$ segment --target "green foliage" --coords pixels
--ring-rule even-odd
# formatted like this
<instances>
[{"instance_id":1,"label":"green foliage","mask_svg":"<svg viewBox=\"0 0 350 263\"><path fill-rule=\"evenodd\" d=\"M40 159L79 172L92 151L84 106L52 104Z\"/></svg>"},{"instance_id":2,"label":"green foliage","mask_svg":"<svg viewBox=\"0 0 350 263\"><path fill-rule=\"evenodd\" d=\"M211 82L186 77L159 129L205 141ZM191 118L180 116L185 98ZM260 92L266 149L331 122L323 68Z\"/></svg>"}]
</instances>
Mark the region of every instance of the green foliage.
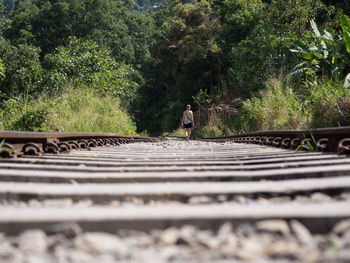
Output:
<instances>
[{"instance_id":1,"label":"green foliage","mask_svg":"<svg viewBox=\"0 0 350 263\"><path fill-rule=\"evenodd\" d=\"M344 81L344 85L343 83L344 87L349 88L350 86L350 72L346 77Z\"/></svg>"},{"instance_id":2,"label":"green foliage","mask_svg":"<svg viewBox=\"0 0 350 263\"><path fill-rule=\"evenodd\" d=\"M255 97L245 100L239 111L238 117L234 117L229 123L230 128L236 133L263 130L297 129L308 128L318 128L327 127L346 126L350 125L350 88L344 87L340 81L334 81L324 78L308 83L306 88L307 92L303 91L303 96L298 96L291 86L287 86L283 87L282 82L274 80L267 83L267 90L262 93L260 97Z\"/></svg>"},{"instance_id":3,"label":"green foliage","mask_svg":"<svg viewBox=\"0 0 350 263\"><path fill-rule=\"evenodd\" d=\"M321 34L314 20L310 20L310 24L314 34L307 34L304 41L298 39L294 41L295 49L291 49L290 51L299 55L304 61L296 66L291 73L295 78L305 77L305 75L316 75L314 74L326 75L330 77L334 80L338 79L342 71L343 63L343 55L341 51L343 42L341 36L337 34L332 34L325 30L323 34Z\"/></svg>"},{"instance_id":4,"label":"green foliage","mask_svg":"<svg viewBox=\"0 0 350 263\"><path fill-rule=\"evenodd\" d=\"M54 53L46 56L45 61L49 68L46 78L47 91L51 91L54 89L59 90L65 84L73 80L74 86L88 85L97 90L111 93L117 97L121 98L125 101L130 101L135 95L138 85L135 81L136 74L131 66L119 63L111 57L110 51L106 48L102 48L92 41L82 41L76 38L71 38L67 47L58 47Z\"/></svg>"},{"instance_id":5,"label":"green foliage","mask_svg":"<svg viewBox=\"0 0 350 263\"><path fill-rule=\"evenodd\" d=\"M7 29L9 22L8 18L7 20L7 15L8 11L7 10L6 1L4 6L0 1L0 39L2 35L4 30Z\"/></svg>"},{"instance_id":6,"label":"green foliage","mask_svg":"<svg viewBox=\"0 0 350 263\"><path fill-rule=\"evenodd\" d=\"M42 95L38 99L24 98L17 100L11 99L6 101L1 112L1 121L3 129L8 129L32 131L61 132L110 132L122 134L135 134L136 127L129 116L122 110L118 99L113 96L100 94L87 87L78 89L68 86L66 90L59 96L53 97Z\"/></svg>"},{"instance_id":7,"label":"green foliage","mask_svg":"<svg viewBox=\"0 0 350 263\"><path fill-rule=\"evenodd\" d=\"M138 12L129 12L127 21L128 32L128 36L130 37L133 48L133 60L126 60L125 63L132 64L137 68L145 67L149 63L154 63L151 55L150 47L155 43L158 37L159 33L155 27L153 17L145 15ZM113 49L113 45L111 48Z\"/></svg>"},{"instance_id":8,"label":"green foliage","mask_svg":"<svg viewBox=\"0 0 350 263\"><path fill-rule=\"evenodd\" d=\"M158 130L173 130L178 126L182 111L187 103L191 103L192 99L199 91L207 89L209 93L213 93L217 91L221 85L222 74L221 70L222 66L222 55L221 50L215 41L220 31L220 22L211 5L210 1L191 1L185 4L180 1L169 1L169 6L164 10L160 10L154 18L161 24L158 26L164 30L162 38L158 40L153 49L153 55L155 62L149 69L147 76L147 85L140 90L140 100L136 115L140 121L140 127L151 132ZM155 123L149 119L162 123L160 125Z\"/></svg>"},{"instance_id":9,"label":"green foliage","mask_svg":"<svg viewBox=\"0 0 350 263\"><path fill-rule=\"evenodd\" d=\"M60 0L56 1L48 0L22 0L18 4L15 10L11 13L10 17L12 21L11 26L6 32L6 36L14 43L25 43L41 47L44 54L51 53L57 46L65 46L69 37L73 36L83 39L90 39L101 45L108 46L112 51L113 57L122 62L132 63L146 60L150 53L146 49L142 49L142 45L148 46L152 41L153 21L140 13L135 13L133 10L136 6L133 0ZM145 54L141 51L146 51Z\"/></svg>"},{"instance_id":10,"label":"green foliage","mask_svg":"<svg viewBox=\"0 0 350 263\"><path fill-rule=\"evenodd\" d=\"M315 128L326 127L346 126L350 125L350 87L345 88L339 80L335 82L327 79L320 79L322 80L315 81L311 83L308 88L310 94L305 101L307 108L311 109L311 114L312 118L311 127Z\"/></svg>"},{"instance_id":11,"label":"green foliage","mask_svg":"<svg viewBox=\"0 0 350 263\"><path fill-rule=\"evenodd\" d=\"M3 0L2 2L5 9L5 15L8 15L9 13L14 7L16 0ZM1 2L0 4L1 6Z\"/></svg>"},{"instance_id":12,"label":"green foliage","mask_svg":"<svg viewBox=\"0 0 350 263\"><path fill-rule=\"evenodd\" d=\"M348 53L350 53L350 19L346 15L342 15L341 18L340 23L341 21L341 25L343 32L343 38L347 48Z\"/></svg>"},{"instance_id":13,"label":"green foliage","mask_svg":"<svg viewBox=\"0 0 350 263\"><path fill-rule=\"evenodd\" d=\"M236 92L243 96L247 96L252 92L264 88L264 84L267 76L268 76L268 63L267 59L270 55L270 49L263 33L264 29L258 26L258 30L254 31L238 44L232 47L232 51L230 52L229 73L232 80L231 92Z\"/></svg>"},{"instance_id":14,"label":"green foliage","mask_svg":"<svg viewBox=\"0 0 350 263\"><path fill-rule=\"evenodd\" d=\"M334 24L334 17L336 13L333 6L326 6L323 1L315 0L291 1L292 0L274 0L269 4L267 4L263 16L264 22L270 25L273 30L274 34L285 39L287 42L290 37L303 37L304 33L308 30L309 21L312 19L316 19L324 24Z\"/></svg>"},{"instance_id":15,"label":"green foliage","mask_svg":"<svg viewBox=\"0 0 350 263\"><path fill-rule=\"evenodd\" d=\"M0 61L0 79L4 77L5 77L5 69L3 65L1 58Z\"/></svg>"},{"instance_id":16,"label":"green foliage","mask_svg":"<svg viewBox=\"0 0 350 263\"><path fill-rule=\"evenodd\" d=\"M170 132L165 132L161 135L164 136L177 137L181 137L185 138L185 132L183 128L179 127L178 128Z\"/></svg>"},{"instance_id":17,"label":"green foliage","mask_svg":"<svg viewBox=\"0 0 350 263\"><path fill-rule=\"evenodd\" d=\"M310 142L311 141L307 141L307 143L305 144L301 144L296 147L295 152L297 152L301 150L305 150L310 152L314 152L316 151L314 147ZM316 142L313 137L314 144L316 145Z\"/></svg>"},{"instance_id":18,"label":"green foliage","mask_svg":"<svg viewBox=\"0 0 350 263\"><path fill-rule=\"evenodd\" d=\"M38 103L29 97L23 97L23 96L17 99L9 99L4 102L1 113L1 120L3 129L15 130L26 131L43 131L42 126L48 113L48 111L51 106L50 104L42 103Z\"/></svg>"},{"instance_id":19,"label":"green foliage","mask_svg":"<svg viewBox=\"0 0 350 263\"><path fill-rule=\"evenodd\" d=\"M16 154L16 151L12 149L5 146L4 147L5 139L3 139L0 143L0 152L3 151L12 152L10 153ZM2 160L1 156L0 158L0 162Z\"/></svg>"},{"instance_id":20,"label":"green foliage","mask_svg":"<svg viewBox=\"0 0 350 263\"><path fill-rule=\"evenodd\" d=\"M341 18L341 25L343 32L343 38L346 45L347 50L350 55L350 18L345 15L344 14ZM344 85L347 89L348 88L350 87L350 73L345 77Z\"/></svg>"},{"instance_id":21,"label":"green foliage","mask_svg":"<svg viewBox=\"0 0 350 263\"><path fill-rule=\"evenodd\" d=\"M267 84L266 90L262 93L260 97L253 97L244 101L242 107L240 108L238 116L231 123L231 127L236 133L263 130L297 129L305 128L308 127L309 121L309 112L303 108L302 99L301 101L291 87L284 87L281 81L272 78Z\"/></svg>"},{"instance_id":22,"label":"green foliage","mask_svg":"<svg viewBox=\"0 0 350 263\"><path fill-rule=\"evenodd\" d=\"M209 123L203 127L198 127L200 128L193 129L191 138L201 138L216 137L223 136L224 134L223 132L217 125Z\"/></svg>"},{"instance_id":23,"label":"green foliage","mask_svg":"<svg viewBox=\"0 0 350 263\"><path fill-rule=\"evenodd\" d=\"M30 45L22 44L15 46L12 45L8 42L4 42L0 47L0 59L2 59L4 68L3 72L5 76L4 78L0 78L0 92L4 95L8 97L18 96L21 93L30 94L39 91L43 75L43 70L39 58L40 49Z\"/></svg>"},{"instance_id":24,"label":"green foliage","mask_svg":"<svg viewBox=\"0 0 350 263\"><path fill-rule=\"evenodd\" d=\"M63 93L67 85L71 85L68 93L103 101L108 106L111 102L106 99L116 98L134 114L138 122L138 129L153 133L178 128L184 106L189 103L193 105L194 110L214 104L233 105L232 100L250 98L242 104L240 119L233 119L231 125L237 131L296 128L309 126L341 125L347 122L348 89L350 85L350 22L346 15L350 8L340 1L318 0L293 1L279 0L266 1L260 0L102 0L2 0L6 8L0 3L0 92L3 121L8 127L37 130L61 130L54 122L59 123L65 129L87 129L95 126L76 122L75 127L65 126L63 118L75 118L68 114L61 118L51 118L53 109L65 111L57 106L59 99L66 101ZM198 128L194 133L213 136L221 134L220 124L209 122L208 126ZM291 83L279 81L265 82L270 79L280 79L291 71L298 81ZM81 114L78 108L67 102L64 107ZM344 80L344 90L339 87L340 80ZM322 112L335 116L327 119ZM116 129L112 124L105 124L108 128ZM85 109L90 114L94 120L94 112ZM260 92L260 97L251 96ZM92 104L88 106L97 111Z\"/></svg>"},{"instance_id":25,"label":"green foliage","mask_svg":"<svg viewBox=\"0 0 350 263\"><path fill-rule=\"evenodd\" d=\"M136 127L129 116L122 110L118 99L112 96L106 95L100 95L91 89L71 89L61 95L63 96L56 99L54 104L47 117L47 121L43 125L43 129L47 131L61 131L100 132L110 132L122 134L135 134Z\"/></svg>"},{"instance_id":26,"label":"green foliage","mask_svg":"<svg viewBox=\"0 0 350 263\"><path fill-rule=\"evenodd\" d=\"M308 24L307 21L314 17L321 19L326 23L323 18L324 14L333 15L331 8L328 8L320 1L309 0L297 2L293 1L275 0L268 3L263 3L257 0L245 1L228 0L226 1L214 1L219 8L219 12L221 16L223 31L218 41L223 49L227 59L225 65L228 70L229 83L227 92L239 95L245 97L251 96L251 93L265 88L265 81L269 78L273 77L277 78L287 70L295 63L295 56L289 55L286 51L286 47L290 45L291 37L301 37L307 29Z\"/></svg>"},{"instance_id":27,"label":"green foliage","mask_svg":"<svg viewBox=\"0 0 350 263\"><path fill-rule=\"evenodd\" d=\"M136 1L139 6L139 9L144 12L146 12L153 11L158 9L165 4L166 1L164 0L138 0Z\"/></svg>"},{"instance_id":28,"label":"green foliage","mask_svg":"<svg viewBox=\"0 0 350 263\"><path fill-rule=\"evenodd\" d=\"M223 26L223 30L221 36L222 45L228 49L230 49L234 43L238 43L246 38L256 25L261 22L261 15L260 15L263 10L263 5L261 0L228 0L224 1L214 1L218 8L221 20Z\"/></svg>"}]
</instances>

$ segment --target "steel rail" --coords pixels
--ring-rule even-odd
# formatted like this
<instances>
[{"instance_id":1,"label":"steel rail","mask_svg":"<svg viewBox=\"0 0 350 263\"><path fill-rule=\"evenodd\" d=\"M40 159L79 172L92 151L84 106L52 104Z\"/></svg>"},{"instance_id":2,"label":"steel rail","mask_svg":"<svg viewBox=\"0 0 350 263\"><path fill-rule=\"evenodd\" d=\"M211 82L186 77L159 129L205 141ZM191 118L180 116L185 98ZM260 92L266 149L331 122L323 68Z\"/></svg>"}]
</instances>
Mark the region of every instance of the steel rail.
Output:
<instances>
[{"instance_id":1,"label":"steel rail","mask_svg":"<svg viewBox=\"0 0 350 263\"><path fill-rule=\"evenodd\" d=\"M330 152L337 152L340 154L350 154L350 126L345 127L327 128L300 130L273 130L253 132L229 136L205 138L201 138L201 140L218 142L231 141L238 143L248 143L272 146L288 149L297 149L297 148L315 151Z\"/></svg>"},{"instance_id":2,"label":"steel rail","mask_svg":"<svg viewBox=\"0 0 350 263\"><path fill-rule=\"evenodd\" d=\"M80 149L89 149L93 147L108 145L117 145L135 142L146 142L155 141L157 138L145 137L146 136L123 135L112 133L97 133L69 132L65 133L55 132L36 132L14 131L0 130L0 140L1 144L0 153L0 157L5 158L14 158L23 155L42 155L42 153L50 153L57 154L63 152L68 152L73 149L79 150Z\"/></svg>"}]
</instances>

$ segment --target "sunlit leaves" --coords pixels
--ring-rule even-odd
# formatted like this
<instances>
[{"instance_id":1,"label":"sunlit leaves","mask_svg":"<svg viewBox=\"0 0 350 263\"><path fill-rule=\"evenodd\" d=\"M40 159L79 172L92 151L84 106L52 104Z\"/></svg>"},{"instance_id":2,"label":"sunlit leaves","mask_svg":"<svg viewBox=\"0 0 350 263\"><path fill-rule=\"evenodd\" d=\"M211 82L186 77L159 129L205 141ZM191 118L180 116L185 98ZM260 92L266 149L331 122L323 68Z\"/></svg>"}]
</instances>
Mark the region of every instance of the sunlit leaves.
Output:
<instances>
[{"instance_id":1,"label":"sunlit leaves","mask_svg":"<svg viewBox=\"0 0 350 263\"><path fill-rule=\"evenodd\" d=\"M343 32L343 37L348 51L350 54L350 18L345 15L344 14L341 18L341 25Z\"/></svg>"},{"instance_id":2,"label":"sunlit leaves","mask_svg":"<svg viewBox=\"0 0 350 263\"><path fill-rule=\"evenodd\" d=\"M341 61L343 55L341 52L342 39L340 35L336 34L332 34L325 30L323 34L321 34L315 21L311 19L310 24L314 34L306 34L305 40L295 38L293 43L294 47L290 49L290 52L295 53L305 61L298 65L292 70L291 75L298 78L305 77L309 74L314 75L319 74L328 76L334 79L338 79L342 71L342 67L344 66Z\"/></svg>"},{"instance_id":3,"label":"sunlit leaves","mask_svg":"<svg viewBox=\"0 0 350 263\"><path fill-rule=\"evenodd\" d=\"M348 88L349 86L350 88L350 72L346 77L344 83L344 87Z\"/></svg>"},{"instance_id":4,"label":"sunlit leaves","mask_svg":"<svg viewBox=\"0 0 350 263\"><path fill-rule=\"evenodd\" d=\"M15 46L11 45L7 42L3 42L3 45L0 46L0 57L2 61L4 68L4 72L5 78L0 79L0 91L8 96L18 95L20 92L27 93L31 93L40 90L40 86L42 78L43 72L39 59L39 55L40 49L26 44L22 44Z\"/></svg>"},{"instance_id":5,"label":"sunlit leaves","mask_svg":"<svg viewBox=\"0 0 350 263\"><path fill-rule=\"evenodd\" d=\"M0 80L1 78L1 77L5 77L5 69L2 63L2 61L0 58Z\"/></svg>"},{"instance_id":6,"label":"sunlit leaves","mask_svg":"<svg viewBox=\"0 0 350 263\"><path fill-rule=\"evenodd\" d=\"M135 7L134 2L129 0L59 0L55 1L47 0L23 0L18 3L18 6L11 15L11 27L6 32L7 37L16 43L26 43L39 46L45 54L51 52L57 47L67 43L69 37L73 36L86 39L92 39L100 44L106 45L111 48L114 57L121 61L129 61L134 59L134 51L132 39L129 35L129 29L128 22L131 10Z\"/></svg>"},{"instance_id":7,"label":"sunlit leaves","mask_svg":"<svg viewBox=\"0 0 350 263\"><path fill-rule=\"evenodd\" d=\"M127 99L135 93L138 85L131 76L135 73L131 66L122 63L118 63L115 59L111 57L111 51L98 45L92 41L85 41L75 38L71 38L68 45L58 47L54 53L49 54L45 57L46 63L51 66L46 77L48 90L52 89L52 87L56 87L56 90L60 89L64 84L72 81L75 85L79 86L80 84L89 85L98 90L112 93L116 96Z\"/></svg>"}]
</instances>

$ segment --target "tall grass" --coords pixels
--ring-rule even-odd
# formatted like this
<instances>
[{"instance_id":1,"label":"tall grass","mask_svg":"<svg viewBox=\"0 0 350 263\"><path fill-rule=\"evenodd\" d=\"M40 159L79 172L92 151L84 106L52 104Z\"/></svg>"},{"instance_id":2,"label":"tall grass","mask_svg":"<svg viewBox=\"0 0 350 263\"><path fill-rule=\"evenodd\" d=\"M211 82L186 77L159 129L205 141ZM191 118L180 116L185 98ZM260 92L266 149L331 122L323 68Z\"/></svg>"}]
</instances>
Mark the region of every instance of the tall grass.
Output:
<instances>
[{"instance_id":1,"label":"tall grass","mask_svg":"<svg viewBox=\"0 0 350 263\"><path fill-rule=\"evenodd\" d=\"M121 107L119 100L113 96L106 94L102 94L88 88L74 88L68 85L60 95L52 97L46 95L42 95L36 99L30 99L10 100L5 103L0 115L2 129L17 130L57 132L110 132L122 134L135 134L136 130L136 126L128 115Z\"/></svg>"},{"instance_id":2,"label":"tall grass","mask_svg":"<svg viewBox=\"0 0 350 263\"><path fill-rule=\"evenodd\" d=\"M305 85L299 90L300 94L291 86L288 85L284 86L282 81L275 79L271 79L266 83L267 89L259 96L253 97L244 101L239 111L239 115L228 122L228 124L235 133L264 130L299 129L329 127L345 126L350 125L350 88L345 88L342 82L325 79L316 80Z\"/></svg>"},{"instance_id":3,"label":"tall grass","mask_svg":"<svg viewBox=\"0 0 350 263\"><path fill-rule=\"evenodd\" d=\"M310 94L305 101L305 107L310 108L312 116L311 126L312 128L329 127L345 126L350 125L350 87L347 88L343 86L343 83L326 79L321 79L310 84L309 86Z\"/></svg>"},{"instance_id":4,"label":"tall grass","mask_svg":"<svg viewBox=\"0 0 350 263\"><path fill-rule=\"evenodd\" d=\"M309 109L304 108L302 100L298 96L296 92L290 87L283 87L282 81L275 79L270 79L266 84L266 89L261 93L259 97L253 97L244 101L239 111L238 117L236 117L228 124L235 133L247 132L261 130L299 129L308 127L310 120Z\"/></svg>"},{"instance_id":5,"label":"tall grass","mask_svg":"<svg viewBox=\"0 0 350 263\"><path fill-rule=\"evenodd\" d=\"M277 79L270 79L266 84L266 89L257 96L244 100L239 110L239 114L224 122L225 123L209 121L207 125L193 130L193 137L215 137L225 135L227 126L234 133L243 133L253 131L265 130L300 129L329 127L350 126L350 87L345 88L342 81L336 81L324 78L320 78L308 83L303 83L303 87L294 87L289 84ZM181 134L181 130L177 130L173 133Z\"/></svg>"}]
</instances>

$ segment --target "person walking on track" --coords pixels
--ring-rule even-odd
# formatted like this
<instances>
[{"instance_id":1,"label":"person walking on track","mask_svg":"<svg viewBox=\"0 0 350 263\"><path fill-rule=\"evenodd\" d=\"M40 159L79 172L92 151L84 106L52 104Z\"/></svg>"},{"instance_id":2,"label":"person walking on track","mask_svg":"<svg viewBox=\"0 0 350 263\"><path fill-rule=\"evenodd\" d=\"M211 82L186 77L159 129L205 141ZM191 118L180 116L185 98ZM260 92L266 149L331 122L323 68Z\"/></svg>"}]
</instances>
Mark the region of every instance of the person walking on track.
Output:
<instances>
[{"instance_id":1,"label":"person walking on track","mask_svg":"<svg viewBox=\"0 0 350 263\"><path fill-rule=\"evenodd\" d=\"M184 129L187 142L190 138L191 134L191 129L194 125L194 122L193 113L191 110L191 106L187 104L186 109L183 113L182 121L182 125Z\"/></svg>"}]
</instances>

